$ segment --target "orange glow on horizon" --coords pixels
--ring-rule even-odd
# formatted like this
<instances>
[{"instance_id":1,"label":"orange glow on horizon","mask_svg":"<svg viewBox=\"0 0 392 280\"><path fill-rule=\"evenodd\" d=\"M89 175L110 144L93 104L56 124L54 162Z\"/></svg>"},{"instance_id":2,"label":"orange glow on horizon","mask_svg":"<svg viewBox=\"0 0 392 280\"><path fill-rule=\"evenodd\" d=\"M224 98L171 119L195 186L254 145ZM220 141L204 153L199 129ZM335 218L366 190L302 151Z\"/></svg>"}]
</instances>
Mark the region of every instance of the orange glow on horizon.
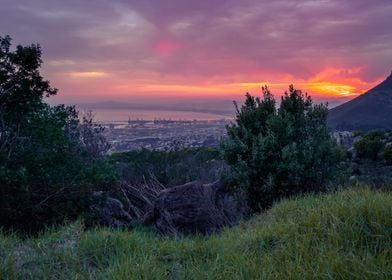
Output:
<instances>
[{"instance_id":1,"label":"orange glow on horizon","mask_svg":"<svg viewBox=\"0 0 392 280\"><path fill-rule=\"evenodd\" d=\"M275 95L279 95L288 89L289 83L253 82L255 83L234 83L211 85L166 84L139 84L121 85L113 87L113 90L119 93L125 93L133 91L149 93L154 93L157 95L172 95L186 97L190 95L207 96L213 97L214 96L235 95L244 94L246 91L256 95L259 93L262 86L267 85ZM316 97L321 97L325 98L329 97L333 98L342 97L354 97L367 91L367 89L359 89L353 85L328 82L318 82L314 83L308 82L293 82L295 87Z\"/></svg>"},{"instance_id":2,"label":"orange glow on horizon","mask_svg":"<svg viewBox=\"0 0 392 280\"><path fill-rule=\"evenodd\" d=\"M88 72L71 72L70 75L71 77L78 78L97 78L105 76L106 74L105 72L95 71L92 71Z\"/></svg>"},{"instance_id":3,"label":"orange glow on horizon","mask_svg":"<svg viewBox=\"0 0 392 280\"><path fill-rule=\"evenodd\" d=\"M168 96L182 98L202 97L203 98L219 98L236 99L240 98L247 92L256 95L260 94L262 86L267 85L271 91L277 98L285 92L292 83L296 88L309 93L315 100L320 99L324 100L347 99L353 98L367 91L383 80L381 78L371 82L366 82L359 78L361 69L349 69L326 68L326 69L312 76L308 79L299 79L293 76L282 73L270 74L270 78L264 80L244 82L226 81L218 79L216 80L207 80L189 81L193 79L175 76L167 76L157 75L153 73L144 73L138 76L133 77L126 74L105 72L101 71L80 71L68 72L68 75L58 77L64 86L59 89L67 88L66 94L82 92L85 97L105 99L106 95L108 99L117 98L136 97L140 98L157 96L162 97ZM240 75L231 79L237 80L246 79L245 75Z\"/></svg>"}]
</instances>

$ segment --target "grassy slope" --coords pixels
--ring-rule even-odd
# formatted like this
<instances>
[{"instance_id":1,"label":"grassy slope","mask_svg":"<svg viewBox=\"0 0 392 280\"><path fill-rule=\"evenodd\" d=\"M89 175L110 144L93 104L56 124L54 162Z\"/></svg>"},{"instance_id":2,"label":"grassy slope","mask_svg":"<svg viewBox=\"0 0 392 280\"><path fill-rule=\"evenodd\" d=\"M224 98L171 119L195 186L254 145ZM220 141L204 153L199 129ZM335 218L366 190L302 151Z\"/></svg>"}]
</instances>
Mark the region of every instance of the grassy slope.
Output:
<instances>
[{"instance_id":1,"label":"grassy slope","mask_svg":"<svg viewBox=\"0 0 392 280\"><path fill-rule=\"evenodd\" d=\"M219 234L208 237L164 238L142 229L131 232L102 229L84 232L80 224L76 223L62 229L50 231L40 237L23 241L13 236L0 236L0 279L36 278L71 279L97 278L108 279L356 279L392 279L392 194L375 192L365 189L344 191L333 194L300 198L281 202L266 213L248 222Z\"/></svg>"}]
</instances>

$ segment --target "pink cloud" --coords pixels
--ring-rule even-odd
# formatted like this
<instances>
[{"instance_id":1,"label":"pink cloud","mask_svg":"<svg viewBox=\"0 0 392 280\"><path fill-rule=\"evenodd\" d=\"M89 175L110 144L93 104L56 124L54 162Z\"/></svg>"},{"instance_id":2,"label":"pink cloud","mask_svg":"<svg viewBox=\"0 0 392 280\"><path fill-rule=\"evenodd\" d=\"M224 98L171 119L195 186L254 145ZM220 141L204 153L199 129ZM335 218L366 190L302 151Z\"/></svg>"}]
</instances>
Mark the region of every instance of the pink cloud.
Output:
<instances>
[{"instance_id":1,"label":"pink cloud","mask_svg":"<svg viewBox=\"0 0 392 280\"><path fill-rule=\"evenodd\" d=\"M176 51L182 47L182 45L178 43L171 40L165 39L161 40L159 40L154 46L154 50L157 55L162 57L169 56L176 52Z\"/></svg>"}]
</instances>

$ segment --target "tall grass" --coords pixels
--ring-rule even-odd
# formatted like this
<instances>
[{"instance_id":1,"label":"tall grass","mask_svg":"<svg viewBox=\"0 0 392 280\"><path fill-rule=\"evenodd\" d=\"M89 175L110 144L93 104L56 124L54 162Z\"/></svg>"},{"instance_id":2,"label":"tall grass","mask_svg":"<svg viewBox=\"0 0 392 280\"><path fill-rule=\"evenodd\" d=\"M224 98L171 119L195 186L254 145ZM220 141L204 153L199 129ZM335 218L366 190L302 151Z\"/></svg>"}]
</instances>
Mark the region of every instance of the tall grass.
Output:
<instances>
[{"instance_id":1,"label":"tall grass","mask_svg":"<svg viewBox=\"0 0 392 280\"><path fill-rule=\"evenodd\" d=\"M305 197L282 201L265 213L234 228L226 229L223 233L204 237L200 236L173 238L160 236L145 228L136 229L130 232L98 228L94 230L84 231L81 223L75 223L63 228L49 230L40 237L24 240L12 235L0 235L0 279L392 279L392 193L376 192L365 188L360 189L342 191L331 194Z\"/></svg>"}]
</instances>

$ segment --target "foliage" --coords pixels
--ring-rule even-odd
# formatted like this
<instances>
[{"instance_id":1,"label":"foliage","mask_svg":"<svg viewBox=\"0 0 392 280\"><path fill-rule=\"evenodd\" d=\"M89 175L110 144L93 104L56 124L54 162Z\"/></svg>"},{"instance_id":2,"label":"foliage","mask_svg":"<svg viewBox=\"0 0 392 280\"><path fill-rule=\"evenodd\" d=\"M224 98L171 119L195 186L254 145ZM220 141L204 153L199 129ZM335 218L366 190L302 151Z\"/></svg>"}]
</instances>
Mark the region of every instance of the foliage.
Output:
<instances>
[{"instance_id":1,"label":"foliage","mask_svg":"<svg viewBox=\"0 0 392 280\"><path fill-rule=\"evenodd\" d=\"M114 169L106 163L102 156L106 151L107 147L101 137L101 127L92 122L91 117L87 116L80 122L77 112L74 107L68 107L63 105L51 106L44 102L44 97L48 97L56 94L57 90L50 87L50 83L42 78L39 71L42 62L41 57L41 50L39 45L23 46L17 46L15 51L11 51L11 37L0 37L0 197L0 224L5 228L12 228L33 231L37 230L47 224L60 223L67 219L74 219L88 209L90 195L94 188L101 187L111 184L115 178Z\"/></svg>"},{"instance_id":2,"label":"foliage","mask_svg":"<svg viewBox=\"0 0 392 280\"><path fill-rule=\"evenodd\" d=\"M392 165L392 145L390 145L386 147L385 146L384 153L383 155L385 160L388 165Z\"/></svg>"},{"instance_id":3,"label":"foliage","mask_svg":"<svg viewBox=\"0 0 392 280\"><path fill-rule=\"evenodd\" d=\"M163 151L149 150L145 149L115 154L111 155L111 160L119 168L122 179L127 182L133 184L145 183L146 180L157 180L165 186L173 186L183 184L191 181L198 180L205 182L212 182L218 179L220 174L225 167L224 162L220 160L219 150L211 148L200 148L194 149L186 148L177 150Z\"/></svg>"},{"instance_id":4,"label":"foliage","mask_svg":"<svg viewBox=\"0 0 392 280\"><path fill-rule=\"evenodd\" d=\"M383 147L382 139L384 136L384 132L382 131L373 131L362 135L362 139L354 143L354 147L356 151L359 158L366 159L377 160L381 151Z\"/></svg>"},{"instance_id":5,"label":"foliage","mask_svg":"<svg viewBox=\"0 0 392 280\"><path fill-rule=\"evenodd\" d=\"M388 279L392 274L391 230L392 226L392 193L375 192L368 189L353 189L326 195L304 197L281 202L265 213L237 227L228 229L219 235L169 238L159 236L147 229L140 228L132 231L119 231L107 229L100 229L85 231L79 222L56 230L51 230L36 238L23 240L11 235L0 235L0 252L7 252L0 255L0 279L182 279Z\"/></svg>"},{"instance_id":6,"label":"foliage","mask_svg":"<svg viewBox=\"0 0 392 280\"><path fill-rule=\"evenodd\" d=\"M246 190L250 206L255 211L272 206L272 202L283 197L308 192L324 190L329 180L338 177L337 175L342 168L343 153L331 137L326 125L327 109L325 105L313 105L311 98L290 85L289 92L284 93L278 110L274 98L267 87L263 88L263 98L259 99L247 94L244 105L239 109L236 104L237 115L234 123L227 127L228 138L222 145L223 157L231 167L225 178L235 189Z\"/></svg>"}]
</instances>

